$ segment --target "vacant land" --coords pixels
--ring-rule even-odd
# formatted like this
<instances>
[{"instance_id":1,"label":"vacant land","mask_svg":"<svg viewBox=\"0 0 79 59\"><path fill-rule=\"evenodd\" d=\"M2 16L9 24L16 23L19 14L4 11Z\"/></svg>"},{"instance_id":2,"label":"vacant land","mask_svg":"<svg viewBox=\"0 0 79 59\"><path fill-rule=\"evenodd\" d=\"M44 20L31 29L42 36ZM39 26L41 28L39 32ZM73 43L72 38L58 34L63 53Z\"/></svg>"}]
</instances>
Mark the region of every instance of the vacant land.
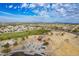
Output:
<instances>
[{"instance_id":1,"label":"vacant land","mask_svg":"<svg viewBox=\"0 0 79 59\"><path fill-rule=\"evenodd\" d=\"M23 55L27 56L28 54L28 56L33 55L37 55L41 56L46 55L46 56L61 55L68 55L68 56L72 55L76 56L74 55L79 55L79 24L55 24L39 23L35 23L35 24L33 23L29 24L31 23L25 24L27 23L15 23L13 24L0 24L0 55Z\"/></svg>"}]
</instances>

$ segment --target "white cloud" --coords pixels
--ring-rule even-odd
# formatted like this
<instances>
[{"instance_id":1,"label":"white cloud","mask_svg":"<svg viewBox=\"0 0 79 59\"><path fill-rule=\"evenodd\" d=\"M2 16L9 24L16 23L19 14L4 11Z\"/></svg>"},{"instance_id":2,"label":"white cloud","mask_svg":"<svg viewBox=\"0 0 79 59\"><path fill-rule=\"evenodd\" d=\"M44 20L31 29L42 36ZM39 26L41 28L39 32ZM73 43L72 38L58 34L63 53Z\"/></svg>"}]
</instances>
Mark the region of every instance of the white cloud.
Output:
<instances>
[{"instance_id":1,"label":"white cloud","mask_svg":"<svg viewBox=\"0 0 79 59\"><path fill-rule=\"evenodd\" d=\"M45 6L45 3L38 3L39 6Z\"/></svg>"},{"instance_id":2,"label":"white cloud","mask_svg":"<svg viewBox=\"0 0 79 59\"><path fill-rule=\"evenodd\" d=\"M53 9L53 8L57 9L59 5L57 4L52 4L51 8Z\"/></svg>"},{"instance_id":3,"label":"white cloud","mask_svg":"<svg viewBox=\"0 0 79 59\"><path fill-rule=\"evenodd\" d=\"M37 5L33 3L31 4L30 4L29 8L35 8L36 6Z\"/></svg>"},{"instance_id":4,"label":"white cloud","mask_svg":"<svg viewBox=\"0 0 79 59\"><path fill-rule=\"evenodd\" d=\"M47 16L48 17L49 16L47 11L43 10L44 11L40 11L39 14L41 16Z\"/></svg>"},{"instance_id":5,"label":"white cloud","mask_svg":"<svg viewBox=\"0 0 79 59\"><path fill-rule=\"evenodd\" d=\"M21 6L21 8L27 8L29 6L25 3L24 2Z\"/></svg>"},{"instance_id":6,"label":"white cloud","mask_svg":"<svg viewBox=\"0 0 79 59\"><path fill-rule=\"evenodd\" d=\"M65 12L64 8L59 8L61 9L58 9L56 10L62 13Z\"/></svg>"},{"instance_id":7,"label":"white cloud","mask_svg":"<svg viewBox=\"0 0 79 59\"><path fill-rule=\"evenodd\" d=\"M46 8L50 8L50 5L48 4L47 3Z\"/></svg>"},{"instance_id":8,"label":"white cloud","mask_svg":"<svg viewBox=\"0 0 79 59\"><path fill-rule=\"evenodd\" d=\"M33 10L34 13L39 13L39 10Z\"/></svg>"},{"instance_id":9,"label":"white cloud","mask_svg":"<svg viewBox=\"0 0 79 59\"><path fill-rule=\"evenodd\" d=\"M62 16L66 16L66 10L63 8L59 8L61 9L57 9L57 10Z\"/></svg>"},{"instance_id":10,"label":"white cloud","mask_svg":"<svg viewBox=\"0 0 79 59\"><path fill-rule=\"evenodd\" d=\"M12 8L13 6L14 5L10 5L9 8Z\"/></svg>"},{"instance_id":11,"label":"white cloud","mask_svg":"<svg viewBox=\"0 0 79 59\"><path fill-rule=\"evenodd\" d=\"M16 9L18 7L16 6L13 8Z\"/></svg>"},{"instance_id":12,"label":"white cloud","mask_svg":"<svg viewBox=\"0 0 79 59\"><path fill-rule=\"evenodd\" d=\"M64 4L65 7L70 7L70 4Z\"/></svg>"}]
</instances>

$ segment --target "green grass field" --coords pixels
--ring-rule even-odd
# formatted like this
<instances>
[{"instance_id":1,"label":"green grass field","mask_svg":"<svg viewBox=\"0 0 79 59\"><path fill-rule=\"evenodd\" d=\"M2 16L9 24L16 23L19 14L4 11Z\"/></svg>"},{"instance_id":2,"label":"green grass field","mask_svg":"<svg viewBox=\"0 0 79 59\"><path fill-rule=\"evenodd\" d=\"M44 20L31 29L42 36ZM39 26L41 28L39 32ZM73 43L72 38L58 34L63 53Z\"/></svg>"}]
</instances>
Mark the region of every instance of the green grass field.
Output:
<instances>
[{"instance_id":1,"label":"green grass field","mask_svg":"<svg viewBox=\"0 0 79 59\"><path fill-rule=\"evenodd\" d=\"M0 36L0 40L5 40L13 38L24 37L26 36L27 37L30 35L38 35L43 34L49 32L49 30L46 30L42 29L40 30L33 30L29 31L28 29L28 31L18 32L6 33L1 34Z\"/></svg>"}]
</instances>

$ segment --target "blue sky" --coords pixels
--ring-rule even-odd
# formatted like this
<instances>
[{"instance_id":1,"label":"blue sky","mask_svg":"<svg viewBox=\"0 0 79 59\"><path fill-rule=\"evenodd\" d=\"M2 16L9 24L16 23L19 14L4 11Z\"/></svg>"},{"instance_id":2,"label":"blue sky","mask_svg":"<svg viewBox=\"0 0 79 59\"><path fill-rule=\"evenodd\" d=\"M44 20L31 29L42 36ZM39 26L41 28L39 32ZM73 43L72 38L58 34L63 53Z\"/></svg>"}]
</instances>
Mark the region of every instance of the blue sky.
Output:
<instances>
[{"instance_id":1,"label":"blue sky","mask_svg":"<svg viewBox=\"0 0 79 59\"><path fill-rule=\"evenodd\" d=\"M55 22L71 23L79 23L79 4L77 3L0 3L0 22L52 22L50 23Z\"/></svg>"}]
</instances>

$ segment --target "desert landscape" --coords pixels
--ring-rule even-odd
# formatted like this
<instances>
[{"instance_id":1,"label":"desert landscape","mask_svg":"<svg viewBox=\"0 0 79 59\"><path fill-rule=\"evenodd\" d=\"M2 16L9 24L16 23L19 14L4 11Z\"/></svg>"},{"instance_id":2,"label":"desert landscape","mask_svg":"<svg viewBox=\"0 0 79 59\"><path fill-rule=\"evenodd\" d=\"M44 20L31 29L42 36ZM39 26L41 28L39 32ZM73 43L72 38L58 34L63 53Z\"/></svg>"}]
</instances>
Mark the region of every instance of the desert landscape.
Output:
<instances>
[{"instance_id":1,"label":"desert landscape","mask_svg":"<svg viewBox=\"0 0 79 59\"><path fill-rule=\"evenodd\" d=\"M0 25L0 56L79 56L79 24L60 24L44 23L3 23L1 24Z\"/></svg>"}]
</instances>

